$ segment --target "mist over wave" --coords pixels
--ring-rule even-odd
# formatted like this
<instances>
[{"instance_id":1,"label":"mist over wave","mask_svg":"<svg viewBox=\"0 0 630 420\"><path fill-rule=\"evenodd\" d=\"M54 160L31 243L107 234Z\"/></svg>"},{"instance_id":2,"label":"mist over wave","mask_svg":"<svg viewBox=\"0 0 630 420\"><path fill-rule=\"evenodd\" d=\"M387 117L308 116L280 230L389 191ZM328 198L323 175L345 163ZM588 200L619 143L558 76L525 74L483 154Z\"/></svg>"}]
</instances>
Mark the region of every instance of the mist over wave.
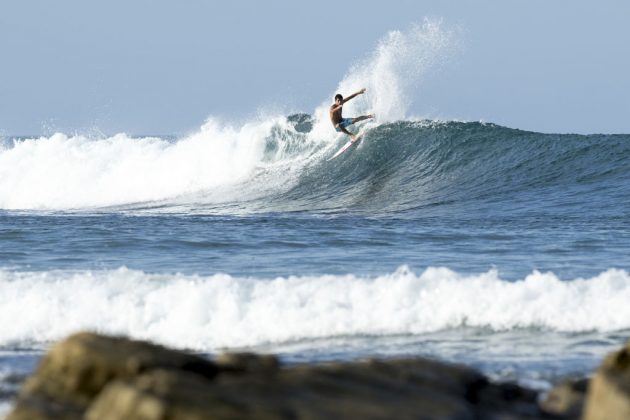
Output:
<instances>
[{"instance_id":1,"label":"mist over wave","mask_svg":"<svg viewBox=\"0 0 630 420\"><path fill-rule=\"evenodd\" d=\"M53 341L77 330L87 329L142 338L178 347L206 351L227 347L236 347L345 336L419 334L464 327L504 331L514 329L539 329L565 332L616 331L630 328L630 275L625 271L611 269L589 279L560 280L552 273L533 272L522 280L514 282L503 281L495 270L476 275L462 275L445 268L429 268L418 275L403 266L393 273L374 277L336 276L331 275L269 278L241 278L223 274L196 276L153 274L121 268L117 270L69 272L60 271L34 272L0 271L0 319L11 320L0 330L0 346L25 346Z\"/></svg>"}]
</instances>

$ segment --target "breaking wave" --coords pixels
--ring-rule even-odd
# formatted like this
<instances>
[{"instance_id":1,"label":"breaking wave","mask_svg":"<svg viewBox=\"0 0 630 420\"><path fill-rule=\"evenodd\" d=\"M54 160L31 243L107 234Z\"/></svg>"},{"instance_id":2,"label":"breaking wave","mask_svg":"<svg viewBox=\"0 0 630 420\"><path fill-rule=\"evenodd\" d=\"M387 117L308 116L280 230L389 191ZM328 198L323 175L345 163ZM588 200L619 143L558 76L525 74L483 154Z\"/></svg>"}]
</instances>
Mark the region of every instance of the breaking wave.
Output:
<instances>
[{"instance_id":1,"label":"breaking wave","mask_svg":"<svg viewBox=\"0 0 630 420\"><path fill-rule=\"evenodd\" d=\"M470 210L501 211L495 203L509 203L509 212L527 212L547 207L597 207L598 203L610 203L602 211L613 211L630 204L630 135L611 136L532 133L478 122L412 120L406 116L412 93L421 88L425 74L446 62L458 47L454 31L444 28L441 22L428 20L405 31L392 31L383 38L369 56L355 64L331 94L367 87L369 92L345 105L345 116L374 112L378 118L357 128L365 133L363 142L333 161L327 161L347 139L333 131L327 116L328 100L310 114L262 117L237 126L211 117L196 133L179 138L147 137L137 138L123 134L102 138L58 133L48 137L4 139L0 144L0 210L143 211L198 213L238 213L291 211L394 213L412 211Z\"/></svg>"},{"instance_id":2,"label":"breaking wave","mask_svg":"<svg viewBox=\"0 0 630 420\"><path fill-rule=\"evenodd\" d=\"M509 203L510 211L526 211L548 207L596 207L600 201L626 206L630 201L630 137L626 135L589 136L533 133L480 123L416 121L398 121L369 128L360 144L333 161L327 161L345 139L319 140L311 135L312 119L306 115L296 115L238 128L223 127L209 121L201 132L186 139L132 138L123 135L97 140L58 134L48 138L18 140L0 151L0 208L36 210L97 210L112 211L151 209L157 211L215 212L308 211L358 211L392 213L423 209L427 211L445 206L461 208L491 208L498 203ZM601 211L613 211L615 206L608 206Z\"/></svg>"},{"instance_id":3,"label":"breaking wave","mask_svg":"<svg viewBox=\"0 0 630 420\"><path fill-rule=\"evenodd\" d=\"M552 273L534 272L517 282L503 281L495 270L476 275L462 275L445 268L429 268L418 274L404 266L390 274L371 277L323 275L268 278L244 278L221 274L201 276L154 274L122 268L116 270L69 272L60 271L34 272L0 271L0 319L9 320L0 331L0 346L27 346L57 340L74 331L86 329L115 334L123 334L179 347L205 351L227 348L337 337L421 334L463 327L505 331L515 329L538 329L563 332L612 331L630 329L630 276L626 271L610 269L592 278L561 280Z\"/></svg>"}]
</instances>

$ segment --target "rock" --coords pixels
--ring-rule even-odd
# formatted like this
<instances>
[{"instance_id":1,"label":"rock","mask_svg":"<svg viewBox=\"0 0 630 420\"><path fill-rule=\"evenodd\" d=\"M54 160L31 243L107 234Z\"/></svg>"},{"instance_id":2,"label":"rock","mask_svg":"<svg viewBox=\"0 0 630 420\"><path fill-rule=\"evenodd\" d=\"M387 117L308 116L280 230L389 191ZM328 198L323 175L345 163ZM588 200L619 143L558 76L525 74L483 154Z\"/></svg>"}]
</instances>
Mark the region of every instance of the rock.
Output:
<instances>
[{"instance_id":1,"label":"rock","mask_svg":"<svg viewBox=\"0 0 630 420\"><path fill-rule=\"evenodd\" d=\"M572 419L579 419L583 412L584 403L589 382L587 378L576 380L567 380L556 386L546 394L545 398L541 402L541 407L544 412L563 418Z\"/></svg>"},{"instance_id":2,"label":"rock","mask_svg":"<svg viewBox=\"0 0 630 420\"><path fill-rule=\"evenodd\" d=\"M332 418L357 419L517 419L546 418L536 404L536 393L513 384L492 384L481 374L468 367L419 358L396 360L377 360L282 367L274 356L243 353L220 355L214 363L191 355L143 342L84 333L75 335L57 345L45 356L37 370L24 386L9 420L26 419L74 419L107 420L120 419L139 420L242 419L309 419Z\"/></svg>"},{"instance_id":3,"label":"rock","mask_svg":"<svg viewBox=\"0 0 630 420\"><path fill-rule=\"evenodd\" d=\"M537 403L539 394L536 391L524 388L514 383L506 383L494 384L486 382L478 384L479 385L468 391L471 399L477 407L476 411L479 418L488 419L534 419L549 418L539 408Z\"/></svg>"},{"instance_id":4,"label":"rock","mask_svg":"<svg viewBox=\"0 0 630 420\"><path fill-rule=\"evenodd\" d=\"M152 371L132 381L117 381L107 387L90 407L87 416L88 420L139 419L147 420L204 418L225 419L235 418L270 419L304 418L395 419L465 419L488 418L503 419L540 418L540 413L536 410L535 393L513 385L496 387L472 369L423 359L340 363L318 366L300 366L276 370L272 378L261 374L260 369L237 375L233 369L227 374L222 373L212 382L186 373L171 371ZM528 414L511 410L511 405L518 401L529 404ZM245 359L249 361L256 355L248 355ZM243 355L237 355L236 360L243 360Z\"/></svg>"},{"instance_id":5,"label":"rock","mask_svg":"<svg viewBox=\"0 0 630 420\"><path fill-rule=\"evenodd\" d=\"M216 358L215 362L222 373L228 373L228 372L241 374L246 373L254 374L259 373L265 375L271 375L276 373L280 367L278 359L272 355L260 355L253 353L223 353Z\"/></svg>"},{"instance_id":6,"label":"rock","mask_svg":"<svg viewBox=\"0 0 630 420\"><path fill-rule=\"evenodd\" d=\"M132 381L117 381L106 388L89 408L86 417L90 420L141 419L146 420L206 418L222 419L243 418L259 419L318 418L396 419L418 418L474 419L474 415L465 397L467 380L478 378L473 371L454 369L449 365L441 374L438 369L445 366L422 362L417 367L413 361L405 362L399 361L393 364L373 362L313 367L304 367L281 370L271 382L258 375L225 375L214 383L184 372L152 371ZM421 372L428 367L432 369Z\"/></svg>"},{"instance_id":7,"label":"rock","mask_svg":"<svg viewBox=\"0 0 630 420\"><path fill-rule=\"evenodd\" d=\"M184 372L155 370L128 381L119 380L112 382L104 389L90 406L84 417L88 420L102 420L135 419L150 420L167 419L172 420L216 418L254 418L255 408L230 404L229 400L222 400L220 395L213 391L212 383L200 376Z\"/></svg>"},{"instance_id":8,"label":"rock","mask_svg":"<svg viewBox=\"0 0 630 420\"><path fill-rule=\"evenodd\" d=\"M630 342L624 348L607 356L600 367L595 374L590 383L585 406L584 420L625 420L630 419Z\"/></svg>"},{"instance_id":9,"label":"rock","mask_svg":"<svg viewBox=\"0 0 630 420\"><path fill-rule=\"evenodd\" d=\"M74 414L83 412L87 406L108 382L117 379L131 378L151 369L161 368L188 371L210 378L216 376L218 369L214 363L200 357L168 349L154 344L117 337L110 337L87 333L80 333L72 336L54 346L41 361L33 376L26 381L19 395L15 409L8 419L14 420L23 418L58 419L65 406L68 412L67 418L73 418Z\"/></svg>"}]
</instances>

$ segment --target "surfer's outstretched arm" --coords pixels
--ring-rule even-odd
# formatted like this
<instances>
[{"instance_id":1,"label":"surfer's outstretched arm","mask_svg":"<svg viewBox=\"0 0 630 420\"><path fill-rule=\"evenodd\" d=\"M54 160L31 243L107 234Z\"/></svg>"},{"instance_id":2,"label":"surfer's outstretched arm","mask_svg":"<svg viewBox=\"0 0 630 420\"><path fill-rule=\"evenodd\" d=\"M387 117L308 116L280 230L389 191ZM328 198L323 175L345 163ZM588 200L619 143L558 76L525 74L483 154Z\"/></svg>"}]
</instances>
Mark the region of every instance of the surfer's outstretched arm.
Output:
<instances>
[{"instance_id":1,"label":"surfer's outstretched arm","mask_svg":"<svg viewBox=\"0 0 630 420\"><path fill-rule=\"evenodd\" d=\"M344 103L348 101L361 94L362 94L367 90L364 88L360 90L344 99L343 102Z\"/></svg>"}]
</instances>

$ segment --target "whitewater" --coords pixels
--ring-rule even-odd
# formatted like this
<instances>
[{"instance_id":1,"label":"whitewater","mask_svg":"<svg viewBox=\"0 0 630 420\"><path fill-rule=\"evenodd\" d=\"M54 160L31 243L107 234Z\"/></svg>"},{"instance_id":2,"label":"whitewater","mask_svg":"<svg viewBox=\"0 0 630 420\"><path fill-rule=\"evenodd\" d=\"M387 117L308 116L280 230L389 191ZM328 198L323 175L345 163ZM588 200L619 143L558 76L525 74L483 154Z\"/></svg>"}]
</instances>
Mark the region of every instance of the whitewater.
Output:
<instances>
[{"instance_id":1,"label":"whitewater","mask_svg":"<svg viewBox=\"0 0 630 420\"><path fill-rule=\"evenodd\" d=\"M79 329L121 334L210 355L230 348L276 353L289 362L311 362L379 356L422 355L469 364L500 380L528 381L542 388L568 375L587 375L606 353L630 338L630 215L630 135L540 133L484 122L429 119L407 115L427 76L448 64L460 47L456 31L428 19L420 25L386 34L369 55L357 61L314 110L281 114L264 112L243 122L210 116L200 128L184 136L84 135L76 132L0 138L0 395L13 395L11 377L27 374L51 343ZM344 106L345 117L374 112L377 120L360 124L364 141L332 162L327 161L346 140L331 127L327 113L335 92L348 94L365 87L368 92Z\"/></svg>"},{"instance_id":2,"label":"whitewater","mask_svg":"<svg viewBox=\"0 0 630 420\"><path fill-rule=\"evenodd\" d=\"M551 273L534 272L521 281L508 282L501 279L495 270L472 276L464 276L444 268L429 268L417 275L404 266L392 273L371 278L333 275L277 278L240 278L221 273L209 277L177 275L149 274L124 268L110 271L66 273L53 272L37 273L0 272L0 317L15 320L0 333L0 343L5 346L56 341L77 330L92 330L104 333L127 335L165 343L179 348L210 352L225 348L233 348L344 336L387 336L420 334L465 327L502 331L517 329L536 329L563 332L611 332L630 328L630 276L624 270L609 270L593 278L562 281ZM38 308L30 314L23 314L23 308Z\"/></svg>"}]
</instances>

